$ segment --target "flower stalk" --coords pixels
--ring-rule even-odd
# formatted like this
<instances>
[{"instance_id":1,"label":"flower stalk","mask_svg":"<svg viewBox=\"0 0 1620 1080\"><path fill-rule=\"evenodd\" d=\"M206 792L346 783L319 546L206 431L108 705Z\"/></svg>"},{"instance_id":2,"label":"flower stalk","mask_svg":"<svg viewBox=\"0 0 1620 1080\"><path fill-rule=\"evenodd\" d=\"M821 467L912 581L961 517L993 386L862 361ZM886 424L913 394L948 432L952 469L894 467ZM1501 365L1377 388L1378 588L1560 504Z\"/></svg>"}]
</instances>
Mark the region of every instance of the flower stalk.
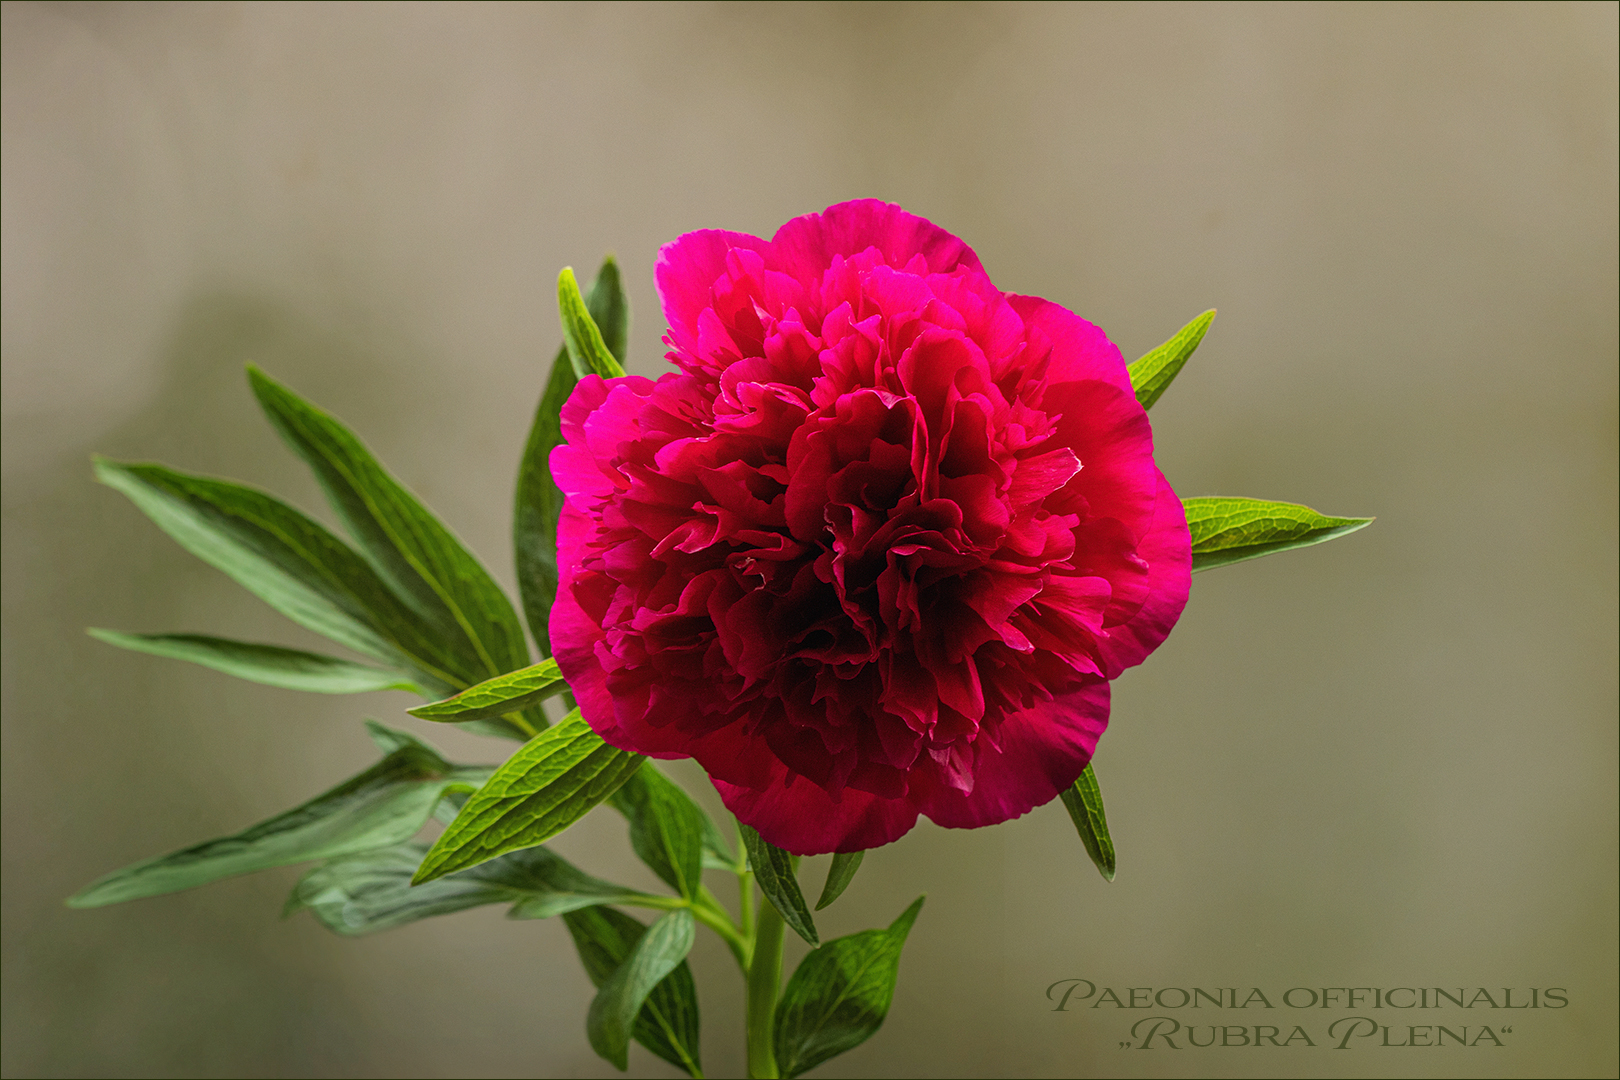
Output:
<instances>
[{"instance_id":1,"label":"flower stalk","mask_svg":"<svg viewBox=\"0 0 1620 1080\"><path fill-rule=\"evenodd\" d=\"M779 1077L774 1050L774 1015L780 984L785 923L772 904L766 902L759 906L747 983L746 1019L748 1076L755 1079Z\"/></svg>"}]
</instances>

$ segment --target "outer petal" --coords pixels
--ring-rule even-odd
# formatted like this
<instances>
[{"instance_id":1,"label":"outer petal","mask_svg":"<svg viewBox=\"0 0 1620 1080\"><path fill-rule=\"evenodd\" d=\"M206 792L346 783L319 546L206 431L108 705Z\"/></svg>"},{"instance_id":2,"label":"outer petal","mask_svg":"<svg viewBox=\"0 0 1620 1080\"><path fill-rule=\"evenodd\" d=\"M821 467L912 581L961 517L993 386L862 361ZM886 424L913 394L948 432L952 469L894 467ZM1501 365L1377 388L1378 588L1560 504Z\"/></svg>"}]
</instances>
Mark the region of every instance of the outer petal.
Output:
<instances>
[{"instance_id":1,"label":"outer petal","mask_svg":"<svg viewBox=\"0 0 1620 1080\"><path fill-rule=\"evenodd\" d=\"M1134 397L1125 361L1118 348L1101 329L1056 303L1037 297L1008 294L1007 300L1029 329L1038 330L1051 340L1053 347L1045 380L1052 383L1097 379L1110 382Z\"/></svg>"},{"instance_id":2,"label":"outer petal","mask_svg":"<svg viewBox=\"0 0 1620 1080\"><path fill-rule=\"evenodd\" d=\"M789 221L778 230L771 242L769 259L774 268L790 274L806 284L818 287L834 256L851 256L875 246L881 251L890 267L904 267L919 253L926 259L929 272L946 273L962 265L978 271L981 267L976 254L963 241L921 217L909 214L898 206L868 199L837 204L818 214L809 214Z\"/></svg>"},{"instance_id":3,"label":"outer petal","mask_svg":"<svg viewBox=\"0 0 1620 1080\"><path fill-rule=\"evenodd\" d=\"M677 339L681 344L691 346L698 340L698 317L713 304L712 286L726 271L725 259L728 251L737 247L766 253L770 247L768 242L752 235L721 230L701 230L685 234L660 248L655 270L655 281L663 311Z\"/></svg>"},{"instance_id":4,"label":"outer petal","mask_svg":"<svg viewBox=\"0 0 1620 1080\"><path fill-rule=\"evenodd\" d=\"M800 776L788 785L786 767L772 761L777 770L770 784L762 790L734 785L723 780L711 778L727 809L773 844L797 855L860 851L892 842L908 832L915 824L919 810L906 799L886 799L847 786L836 801L825 790Z\"/></svg>"},{"instance_id":5,"label":"outer petal","mask_svg":"<svg viewBox=\"0 0 1620 1080\"><path fill-rule=\"evenodd\" d=\"M606 685L606 675L595 655L595 646L605 638L603 631L580 607L575 595L576 559L592 527L588 518L571 504L565 504L560 515L558 530L559 585L547 626L554 646L554 657L588 724L606 740L622 749L635 750L617 729L613 702Z\"/></svg>"},{"instance_id":6,"label":"outer petal","mask_svg":"<svg viewBox=\"0 0 1620 1080\"><path fill-rule=\"evenodd\" d=\"M1153 524L1137 547L1137 553L1149 566L1149 589L1147 598L1134 618L1110 631L1100 650L1107 677L1113 680L1125 669L1140 663L1165 639L1177 621L1189 597L1191 564L1189 532L1181 502L1160 472Z\"/></svg>"},{"instance_id":7,"label":"outer petal","mask_svg":"<svg viewBox=\"0 0 1620 1080\"><path fill-rule=\"evenodd\" d=\"M1110 683L1099 680L1068 694L1005 718L998 733L999 751L980 736L972 793L965 795L929 768L914 770L911 777L911 800L935 823L950 828L973 828L991 825L1016 817L1051 800L1074 783L1092 756L1109 718Z\"/></svg>"}]
</instances>

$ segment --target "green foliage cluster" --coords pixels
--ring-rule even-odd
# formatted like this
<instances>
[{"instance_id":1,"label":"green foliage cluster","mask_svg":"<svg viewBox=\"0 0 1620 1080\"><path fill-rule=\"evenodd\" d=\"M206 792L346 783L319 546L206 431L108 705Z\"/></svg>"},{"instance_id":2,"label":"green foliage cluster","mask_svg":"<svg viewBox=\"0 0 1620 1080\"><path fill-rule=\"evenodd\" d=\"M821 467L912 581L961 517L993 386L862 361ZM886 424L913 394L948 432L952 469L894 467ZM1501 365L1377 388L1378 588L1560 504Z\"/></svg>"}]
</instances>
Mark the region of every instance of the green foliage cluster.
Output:
<instances>
[{"instance_id":1,"label":"green foliage cluster","mask_svg":"<svg viewBox=\"0 0 1620 1080\"><path fill-rule=\"evenodd\" d=\"M237 833L126 867L94 882L67 902L85 908L164 894L267 868L314 861L286 902L284 915L307 911L333 932L351 937L487 904L508 904L512 919L562 918L597 992L585 1015L588 1043L604 1059L624 1070L631 1039L694 1077L702 1076L698 1001L687 959L699 923L722 936L749 983L750 1074L795 1077L868 1039L881 1026L892 1000L902 948L924 900L919 898L889 926L822 942L797 878L797 859L739 823L736 852L706 813L648 760L605 744L574 710L551 726L542 707L548 698L573 699L550 652L547 623L557 584L556 530L563 499L549 472L550 451L561 442L559 413L579 377L622 375L630 312L616 266L609 257L585 298L569 268L558 279L565 340L552 364L518 471L513 538L522 611L543 659L532 661L515 608L476 559L339 421L250 366L249 382L271 424L314 473L350 541L265 492L154 465L95 460L96 478L123 493L178 543L299 624L366 658L369 663L212 636L89 631L111 645L200 664L250 681L322 694L405 689L429 700L409 714L523 744L498 766L454 764L413 734L366 721L382 760L310 801ZM1360 528L1370 519L1328 518L1302 506L1248 499L1186 499L1196 571L1324 541ZM625 816L633 851L672 891L656 895L594 878L542 845L603 802ZM1129 368L1139 401L1149 408L1185 364L1215 315L1208 311ZM1095 774L1090 765L1062 799L1093 863L1111 881L1117 865ZM864 852L835 855L815 910L828 907L851 885ZM785 924L815 948L781 987L781 932ZM704 869L734 874L740 890L735 918L703 884ZM626 906L659 912L650 926L619 909ZM435 818L445 826L431 844L418 837Z\"/></svg>"}]
</instances>

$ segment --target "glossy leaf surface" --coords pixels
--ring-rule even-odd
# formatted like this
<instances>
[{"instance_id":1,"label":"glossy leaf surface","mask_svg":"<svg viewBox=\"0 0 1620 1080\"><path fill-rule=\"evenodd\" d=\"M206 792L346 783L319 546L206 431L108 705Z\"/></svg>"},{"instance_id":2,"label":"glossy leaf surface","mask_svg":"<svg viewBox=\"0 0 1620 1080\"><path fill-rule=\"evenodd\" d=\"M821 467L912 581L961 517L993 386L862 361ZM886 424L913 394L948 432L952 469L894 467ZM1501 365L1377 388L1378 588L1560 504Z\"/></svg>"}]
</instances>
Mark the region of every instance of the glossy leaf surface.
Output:
<instances>
[{"instance_id":1,"label":"glossy leaf surface","mask_svg":"<svg viewBox=\"0 0 1620 1080\"><path fill-rule=\"evenodd\" d=\"M741 823L740 829L755 878L765 896L782 916L784 922L812 946L819 946L819 938L811 913L806 904L796 878L792 855L765 840L751 827Z\"/></svg>"},{"instance_id":2,"label":"glossy leaf surface","mask_svg":"<svg viewBox=\"0 0 1620 1080\"><path fill-rule=\"evenodd\" d=\"M607 745L574 711L560 723L542 732L514 753L468 801L429 852L414 880L420 884L492 859L511 851L537 846L563 830L609 796L638 768L643 758Z\"/></svg>"},{"instance_id":3,"label":"glossy leaf surface","mask_svg":"<svg viewBox=\"0 0 1620 1080\"><path fill-rule=\"evenodd\" d=\"M1333 540L1366 527L1374 518L1347 518L1326 516L1299 504L1233 497L1197 497L1183 500L1192 541L1192 568L1195 572Z\"/></svg>"},{"instance_id":4,"label":"glossy leaf surface","mask_svg":"<svg viewBox=\"0 0 1620 1080\"><path fill-rule=\"evenodd\" d=\"M834 939L804 957L785 988L777 1007L775 1030L775 1058L782 1077L795 1077L865 1041L881 1027L892 1001L903 945L924 901L920 896L890 927Z\"/></svg>"},{"instance_id":5,"label":"glossy leaf surface","mask_svg":"<svg viewBox=\"0 0 1620 1080\"><path fill-rule=\"evenodd\" d=\"M1061 799L1076 829L1088 855L1104 878L1113 882L1116 874L1116 852L1108 830L1102 797L1092 765L1088 763L1075 783L1061 794Z\"/></svg>"},{"instance_id":6,"label":"glossy leaf surface","mask_svg":"<svg viewBox=\"0 0 1620 1080\"><path fill-rule=\"evenodd\" d=\"M300 691L334 694L353 693L393 689L422 693L420 688L396 672L385 671L333 657L280 647L193 634L143 635L93 628L87 632L98 640L121 648L191 662L249 681Z\"/></svg>"}]
</instances>

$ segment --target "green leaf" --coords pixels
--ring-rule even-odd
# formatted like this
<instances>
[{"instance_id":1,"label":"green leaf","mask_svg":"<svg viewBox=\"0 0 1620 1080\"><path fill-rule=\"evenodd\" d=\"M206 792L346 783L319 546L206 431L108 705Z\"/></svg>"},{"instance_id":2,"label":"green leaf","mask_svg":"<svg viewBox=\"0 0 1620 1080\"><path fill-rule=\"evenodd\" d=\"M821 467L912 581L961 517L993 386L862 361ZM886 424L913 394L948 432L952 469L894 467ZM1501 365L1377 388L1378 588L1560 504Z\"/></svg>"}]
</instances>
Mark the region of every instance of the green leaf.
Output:
<instances>
[{"instance_id":1,"label":"green leaf","mask_svg":"<svg viewBox=\"0 0 1620 1080\"><path fill-rule=\"evenodd\" d=\"M619 361L608 348L601 332L588 310L571 267L565 267L558 276L558 300L566 347L575 373L578 378L594 373L604 378L621 377L626 373Z\"/></svg>"},{"instance_id":2,"label":"green leaf","mask_svg":"<svg viewBox=\"0 0 1620 1080\"><path fill-rule=\"evenodd\" d=\"M310 801L234 835L191 846L171 854L137 863L100 879L68 900L71 907L92 907L178 891L249 872L316 859L325 859L393 845L409 839L424 825L446 790L454 785L474 787L490 774L486 768L454 766L420 743L400 746L377 765Z\"/></svg>"},{"instance_id":3,"label":"green leaf","mask_svg":"<svg viewBox=\"0 0 1620 1080\"><path fill-rule=\"evenodd\" d=\"M336 694L395 689L422 693L422 689L395 672L386 671L332 657L297 650L200 635L138 635L91 627L87 632L94 638L121 648L195 663L250 681L301 691Z\"/></svg>"},{"instance_id":4,"label":"green leaf","mask_svg":"<svg viewBox=\"0 0 1620 1080\"><path fill-rule=\"evenodd\" d=\"M298 624L361 653L413 674L413 680L432 693L451 693L468 683L454 674L455 660L415 614L400 602L366 561L315 521L265 493L233 483L184 474L156 465L122 464L96 458L95 474L103 483L125 494L156 524L190 552L221 571Z\"/></svg>"},{"instance_id":5,"label":"green leaf","mask_svg":"<svg viewBox=\"0 0 1620 1080\"><path fill-rule=\"evenodd\" d=\"M733 854L729 845L712 820L705 813L704 820L703 849L701 858L702 868L722 870L734 873L743 873L746 869L746 859Z\"/></svg>"},{"instance_id":6,"label":"green leaf","mask_svg":"<svg viewBox=\"0 0 1620 1080\"><path fill-rule=\"evenodd\" d=\"M700 885L707 814L680 788L649 762L645 762L613 796L612 804L629 818L631 844L638 857L663 880L687 899L696 898Z\"/></svg>"},{"instance_id":7,"label":"green leaf","mask_svg":"<svg viewBox=\"0 0 1620 1080\"><path fill-rule=\"evenodd\" d=\"M1144 409L1149 409L1170 384L1198 346L1216 314L1212 308L1196 317L1167 341L1129 365L1128 374L1138 400Z\"/></svg>"},{"instance_id":8,"label":"green leaf","mask_svg":"<svg viewBox=\"0 0 1620 1080\"><path fill-rule=\"evenodd\" d=\"M447 646L456 663L454 672L465 686L529 665L529 657L521 625L507 598L463 545L412 495L389 475L353 434L331 415L313 407L251 365L249 379L264 411L287 443L310 465L334 509L381 577ZM546 725L542 713L530 709L523 722L501 721L528 735Z\"/></svg>"},{"instance_id":9,"label":"green leaf","mask_svg":"<svg viewBox=\"0 0 1620 1080\"><path fill-rule=\"evenodd\" d=\"M785 923L813 947L819 946L819 936L796 879L793 858L789 853L769 843L748 825L738 823L754 875L762 891L781 915Z\"/></svg>"},{"instance_id":10,"label":"green leaf","mask_svg":"<svg viewBox=\"0 0 1620 1080\"><path fill-rule=\"evenodd\" d=\"M400 729L391 728L373 719L367 719L362 722L374 744L386 755L404 746L414 746L433 754L439 753L435 747L411 733Z\"/></svg>"},{"instance_id":11,"label":"green leaf","mask_svg":"<svg viewBox=\"0 0 1620 1080\"><path fill-rule=\"evenodd\" d=\"M1183 500L1192 541L1192 568L1194 572L1329 541L1364 528L1373 518L1328 517L1302 505L1235 497L1200 497Z\"/></svg>"},{"instance_id":12,"label":"green leaf","mask_svg":"<svg viewBox=\"0 0 1620 1080\"><path fill-rule=\"evenodd\" d=\"M514 852L465 871L413 887L410 882L429 846L412 842L334 860L308 872L295 887L287 912L308 908L330 931L349 936L373 933L421 919L494 903L514 903L510 918L542 918L598 904L666 900L592 878L542 846Z\"/></svg>"},{"instance_id":13,"label":"green leaf","mask_svg":"<svg viewBox=\"0 0 1620 1080\"><path fill-rule=\"evenodd\" d=\"M587 725L576 710L557 725L542 732L512 755L465 805L428 854L414 880L420 884L484 862L511 851L535 846L558 834L619 788L643 761L640 756L609 746Z\"/></svg>"},{"instance_id":14,"label":"green leaf","mask_svg":"<svg viewBox=\"0 0 1620 1080\"><path fill-rule=\"evenodd\" d=\"M1061 793L1061 799L1073 822L1087 853L1105 880L1114 881L1116 874L1116 852L1108 830L1102 796L1092 766L1089 762L1072 786Z\"/></svg>"},{"instance_id":15,"label":"green leaf","mask_svg":"<svg viewBox=\"0 0 1620 1080\"><path fill-rule=\"evenodd\" d=\"M852 881L864 857L864 850L851 853L836 853L831 863L821 896L815 906L815 910L819 911L829 906L839 898Z\"/></svg>"},{"instance_id":16,"label":"green leaf","mask_svg":"<svg viewBox=\"0 0 1620 1080\"><path fill-rule=\"evenodd\" d=\"M451 723L493 718L537 706L545 699L566 692L568 688L554 660L548 660L481 682L446 700L407 709L408 714L427 720Z\"/></svg>"},{"instance_id":17,"label":"green leaf","mask_svg":"<svg viewBox=\"0 0 1620 1080\"><path fill-rule=\"evenodd\" d=\"M806 955L790 979L777 1006L775 1029L775 1056L782 1077L796 1077L865 1041L880 1028L891 1004L903 945L924 901L920 896L888 929L866 931L834 940Z\"/></svg>"},{"instance_id":18,"label":"green leaf","mask_svg":"<svg viewBox=\"0 0 1620 1080\"><path fill-rule=\"evenodd\" d=\"M700 1075L700 1021L695 986L688 963L683 960L652 991L636 1016L632 1036L651 1052L696 1077ZM635 918L608 907L595 907L562 915L593 985L601 987L616 973L648 929Z\"/></svg>"},{"instance_id":19,"label":"green leaf","mask_svg":"<svg viewBox=\"0 0 1620 1080\"><path fill-rule=\"evenodd\" d=\"M565 343L554 357L544 392L538 404L519 469L514 508L514 543L519 590L529 627L543 654L549 655L549 615L558 582L554 538L564 499L552 478L549 465L550 452L563 441L559 414L577 381ZM601 266L586 303L589 315L598 328L609 351L622 362L625 357L628 330L629 308L615 261L610 255Z\"/></svg>"},{"instance_id":20,"label":"green leaf","mask_svg":"<svg viewBox=\"0 0 1620 1080\"><path fill-rule=\"evenodd\" d=\"M587 1034L593 1050L622 1071L628 1067L627 1051L635 1020L655 986L684 961L695 940L695 922L689 910L676 910L661 916L637 941L627 957L600 987L590 1006L587 1017Z\"/></svg>"}]
</instances>

